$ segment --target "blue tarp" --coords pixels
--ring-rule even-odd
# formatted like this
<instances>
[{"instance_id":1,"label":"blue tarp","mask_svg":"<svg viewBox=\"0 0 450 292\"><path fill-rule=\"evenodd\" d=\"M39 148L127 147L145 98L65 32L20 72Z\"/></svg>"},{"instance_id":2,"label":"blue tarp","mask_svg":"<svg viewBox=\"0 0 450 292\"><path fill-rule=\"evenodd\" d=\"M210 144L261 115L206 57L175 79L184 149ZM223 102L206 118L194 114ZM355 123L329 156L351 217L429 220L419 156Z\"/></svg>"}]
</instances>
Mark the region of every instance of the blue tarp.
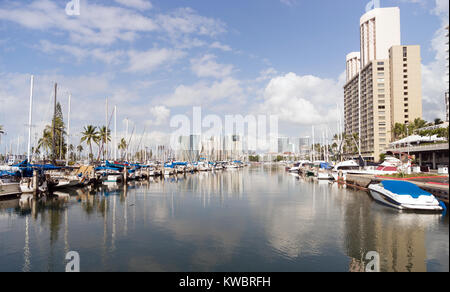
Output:
<instances>
[{"instance_id":1,"label":"blue tarp","mask_svg":"<svg viewBox=\"0 0 450 292\"><path fill-rule=\"evenodd\" d=\"M332 167L327 163L320 163L320 168L323 169L329 169Z\"/></svg>"},{"instance_id":2,"label":"blue tarp","mask_svg":"<svg viewBox=\"0 0 450 292\"><path fill-rule=\"evenodd\" d=\"M385 189L393 193L400 195L409 195L416 199L420 197L421 196L431 196L433 195L423 190L416 185L412 183L404 181L383 181L382 184Z\"/></svg>"}]
</instances>

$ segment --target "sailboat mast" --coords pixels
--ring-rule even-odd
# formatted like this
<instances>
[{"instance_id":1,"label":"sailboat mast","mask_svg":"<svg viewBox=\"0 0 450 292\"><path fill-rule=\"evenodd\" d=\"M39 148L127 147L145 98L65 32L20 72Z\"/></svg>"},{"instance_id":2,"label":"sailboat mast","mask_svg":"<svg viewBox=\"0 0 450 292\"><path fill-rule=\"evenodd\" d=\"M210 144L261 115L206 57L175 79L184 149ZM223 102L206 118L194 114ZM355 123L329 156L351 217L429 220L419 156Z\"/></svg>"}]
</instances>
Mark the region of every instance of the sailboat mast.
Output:
<instances>
[{"instance_id":1,"label":"sailboat mast","mask_svg":"<svg viewBox=\"0 0 450 292\"><path fill-rule=\"evenodd\" d=\"M71 97L72 97L71 93L69 93L68 108L68 126L67 141L67 145L66 160L66 164L68 167L70 156L69 158L70 140L70 128L71 110Z\"/></svg>"},{"instance_id":2,"label":"sailboat mast","mask_svg":"<svg viewBox=\"0 0 450 292\"><path fill-rule=\"evenodd\" d=\"M108 131L109 127L108 118L108 98L106 98L106 113L105 118L106 116L105 125L105 161L108 160Z\"/></svg>"},{"instance_id":3,"label":"sailboat mast","mask_svg":"<svg viewBox=\"0 0 450 292\"><path fill-rule=\"evenodd\" d=\"M117 106L115 106L114 109L114 143L113 147L114 151L114 160L117 161Z\"/></svg>"},{"instance_id":4,"label":"sailboat mast","mask_svg":"<svg viewBox=\"0 0 450 292\"><path fill-rule=\"evenodd\" d=\"M32 113L33 97L34 77L35 76L31 75L30 92L30 99L29 116L28 127L29 125L28 134L28 138L27 157L28 163L31 163L31 138L32 132L31 134L32 128Z\"/></svg>"},{"instance_id":5,"label":"sailboat mast","mask_svg":"<svg viewBox=\"0 0 450 292\"><path fill-rule=\"evenodd\" d=\"M55 83L54 90L54 109L53 122L53 126L52 149L52 162L55 166L56 162L56 120L57 102L57 83Z\"/></svg>"}]
</instances>

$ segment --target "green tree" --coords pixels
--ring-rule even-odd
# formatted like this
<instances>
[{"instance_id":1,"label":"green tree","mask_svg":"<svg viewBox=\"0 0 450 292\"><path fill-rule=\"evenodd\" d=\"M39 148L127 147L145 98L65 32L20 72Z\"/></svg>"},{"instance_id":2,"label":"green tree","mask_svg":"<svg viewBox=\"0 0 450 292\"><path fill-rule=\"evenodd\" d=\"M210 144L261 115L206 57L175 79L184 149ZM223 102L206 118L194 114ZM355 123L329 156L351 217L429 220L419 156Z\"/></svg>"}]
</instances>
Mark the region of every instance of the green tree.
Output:
<instances>
[{"instance_id":1,"label":"green tree","mask_svg":"<svg viewBox=\"0 0 450 292\"><path fill-rule=\"evenodd\" d=\"M439 118L438 118L434 120L434 124L436 125L439 125L445 123Z\"/></svg>"},{"instance_id":2,"label":"green tree","mask_svg":"<svg viewBox=\"0 0 450 292\"><path fill-rule=\"evenodd\" d=\"M80 134L82 134L81 143L85 143L84 142L89 146L90 152L90 157L91 163L93 160L93 154L92 143L98 144L99 142L99 132L97 131L97 127L96 127L92 125L87 125L89 126L84 127L84 131Z\"/></svg>"},{"instance_id":3,"label":"green tree","mask_svg":"<svg viewBox=\"0 0 450 292\"><path fill-rule=\"evenodd\" d=\"M255 155L257 156L249 156L249 161L254 162L259 162L260 160L260 159L259 155Z\"/></svg>"}]
</instances>

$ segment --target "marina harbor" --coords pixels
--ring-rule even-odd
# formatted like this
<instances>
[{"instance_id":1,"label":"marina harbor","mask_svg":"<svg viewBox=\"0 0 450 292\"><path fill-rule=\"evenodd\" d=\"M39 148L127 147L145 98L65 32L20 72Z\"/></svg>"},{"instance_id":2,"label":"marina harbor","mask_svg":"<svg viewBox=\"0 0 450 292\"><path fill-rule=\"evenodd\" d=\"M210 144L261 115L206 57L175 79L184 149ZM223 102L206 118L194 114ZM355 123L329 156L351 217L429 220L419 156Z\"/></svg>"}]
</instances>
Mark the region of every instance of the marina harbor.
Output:
<instances>
[{"instance_id":1,"label":"marina harbor","mask_svg":"<svg viewBox=\"0 0 450 292\"><path fill-rule=\"evenodd\" d=\"M165 290L272 289L285 292L281 285L299 286L299 272L449 272L449 138L450 134L449 93L449 0L422 1L352 0L342 1L264 0L229 1L137 0L30 0L26 1L0 1L0 273L13 272L150 272L147 282Z\"/></svg>"}]
</instances>

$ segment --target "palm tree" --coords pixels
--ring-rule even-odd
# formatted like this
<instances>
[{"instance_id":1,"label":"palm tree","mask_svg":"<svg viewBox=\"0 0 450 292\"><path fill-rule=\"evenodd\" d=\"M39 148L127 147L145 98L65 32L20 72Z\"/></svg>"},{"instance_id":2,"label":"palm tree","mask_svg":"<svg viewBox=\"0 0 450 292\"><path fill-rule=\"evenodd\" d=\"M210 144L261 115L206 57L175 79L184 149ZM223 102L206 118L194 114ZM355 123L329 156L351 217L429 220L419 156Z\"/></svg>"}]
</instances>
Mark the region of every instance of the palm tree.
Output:
<instances>
[{"instance_id":1,"label":"palm tree","mask_svg":"<svg viewBox=\"0 0 450 292\"><path fill-rule=\"evenodd\" d=\"M105 145L106 143L111 141L111 130L108 128L107 130L105 126L103 126L99 131L99 139L101 142L101 149L99 149L99 154L98 159L100 159L100 156L102 149L104 157L106 152Z\"/></svg>"},{"instance_id":2,"label":"palm tree","mask_svg":"<svg viewBox=\"0 0 450 292\"><path fill-rule=\"evenodd\" d=\"M78 159L81 160L81 154L83 151L84 150L82 145L78 145L77 147L77 151L79 155L78 154Z\"/></svg>"},{"instance_id":3,"label":"palm tree","mask_svg":"<svg viewBox=\"0 0 450 292\"><path fill-rule=\"evenodd\" d=\"M86 143L90 148L90 156L91 162L93 159L93 155L92 144L93 142L97 144L98 144L99 140L99 134L96 127L92 125L87 125L89 126L84 127L84 131L82 133L81 143L86 142Z\"/></svg>"},{"instance_id":4,"label":"palm tree","mask_svg":"<svg viewBox=\"0 0 450 292\"><path fill-rule=\"evenodd\" d=\"M39 139L38 144L37 150L43 149L47 154L52 148L53 143L52 136L52 131L47 128L46 128L43 133L43 134L42 138Z\"/></svg>"},{"instance_id":5,"label":"palm tree","mask_svg":"<svg viewBox=\"0 0 450 292\"><path fill-rule=\"evenodd\" d=\"M122 138L118 146L118 148L121 152L121 156L122 156L122 152L127 149L128 145L127 147L127 143L125 139L126 138Z\"/></svg>"}]
</instances>

